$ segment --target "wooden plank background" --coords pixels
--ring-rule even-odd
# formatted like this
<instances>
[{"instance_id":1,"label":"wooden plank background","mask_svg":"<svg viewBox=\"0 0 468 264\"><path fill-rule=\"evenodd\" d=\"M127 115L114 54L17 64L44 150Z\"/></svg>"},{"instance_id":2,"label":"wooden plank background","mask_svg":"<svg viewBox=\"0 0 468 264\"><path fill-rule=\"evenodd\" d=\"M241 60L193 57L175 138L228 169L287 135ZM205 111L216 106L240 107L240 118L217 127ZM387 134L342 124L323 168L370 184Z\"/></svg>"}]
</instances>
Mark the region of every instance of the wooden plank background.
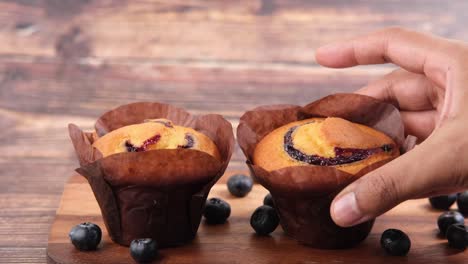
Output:
<instances>
[{"instance_id":1,"label":"wooden plank background","mask_svg":"<svg viewBox=\"0 0 468 264\"><path fill-rule=\"evenodd\" d=\"M372 66L343 70L331 70L320 67L314 61L314 49L328 42L364 33L387 26L397 25L435 33L446 37L468 40L467 18L468 2L463 0L444 1L440 0L387 1L369 0L322 0L318 1L296 0L243 0L239 1L189 0L158 1L154 0L0 0L0 148L0 263L45 263L48 230L55 214L64 184L77 164L65 127L70 121L84 128L91 128L96 117L107 109L129 102L140 101L160 101L186 108L194 113L221 113L236 126L239 116L248 109L262 104L283 103L304 104L330 93L352 91L369 81L391 70L391 66ZM230 166L230 171L244 171L243 158L238 148Z\"/></svg>"}]
</instances>

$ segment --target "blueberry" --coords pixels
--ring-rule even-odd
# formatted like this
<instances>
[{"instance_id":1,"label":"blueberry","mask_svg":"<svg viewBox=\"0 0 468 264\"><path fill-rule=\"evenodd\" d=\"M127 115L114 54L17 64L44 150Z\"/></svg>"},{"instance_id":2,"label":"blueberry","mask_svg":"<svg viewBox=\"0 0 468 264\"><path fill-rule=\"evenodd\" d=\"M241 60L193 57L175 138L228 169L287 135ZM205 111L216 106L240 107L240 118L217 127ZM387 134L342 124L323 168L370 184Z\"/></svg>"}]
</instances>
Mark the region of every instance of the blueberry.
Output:
<instances>
[{"instance_id":1,"label":"blueberry","mask_svg":"<svg viewBox=\"0 0 468 264\"><path fill-rule=\"evenodd\" d=\"M449 244L450 247L465 250L468 243L468 233L465 226L462 224L454 224L450 226L449 226L446 234Z\"/></svg>"},{"instance_id":2,"label":"blueberry","mask_svg":"<svg viewBox=\"0 0 468 264\"><path fill-rule=\"evenodd\" d=\"M437 196L429 198L429 201L433 208L443 210L447 210L454 204L457 199L457 194L449 194L451 195L447 195Z\"/></svg>"},{"instance_id":3,"label":"blueberry","mask_svg":"<svg viewBox=\"0 0 468 264\"><path fill-rule=\"evenodd\" d=\"M450 226L453 224L464 224L464 218L462 214L458 212L454 211L447 211L449 212L445 212L438 217L438 221L437 222L440 232L443 236L445 236L448 228Z\"/></svg>"},{"instance_id":4,"label":"blueberry","mask_svg":"<svg viewBox=\"0 0 468 264\"><path fill-rule=\"evenodd\" d=\"M269 193L264 197L263 204L266 205L270 206L274 208L275 207L273 201L271 193Z\"/></svg>"},{"instance_id":5,"label":"blueberry","mask_svg":"<svg viewBox=\"0 0 468 264\"><path fill-rule=\"evenodd\" d=\"M227 184L229 192L233 195L237 197L243 197L245 196L252 190L253 184L251 177L245 175L237 174L239 175L234 175L229 178Z\"/></svg>"},{"instance_id":6,"label":"blueberry","mask_svg":"<svg viewBox=\"0 0 468 264\"><path fill-rule=\"evenodd\" d=\"M211 198L209 199L208 199L205 205L204 212L204 217L205 217L208 224L221 224L225 222L230 215L231 211L230 205L228 203L221 199L217 198Z\"/></svg>"},{"instance_id":7,"label":"blueberry","mask_svg":"<svg viewBox=\"0 0 468 264\"><path fill-rule=\"evenodd\" d=\"M411 246L411 242L409 238L403 231L395 229L388 229L382 233L380 241L381 246L389 255L398 256L406 256L409 251Z\"/></svg>"},{"instance_id":8,"label":"blueberry","mask_svg":"<svg viewBox=\"0 0 468 264\"><path fill-rule=\"evenodd\" d=\"M459 212L461 212L463 215L468 216L468 191L464 191L464 192L458 194L457 200L457 204Z\"/></svg>"},{"instance_id":9,"label":"blueberry","mask_svg":"<svg viewBox=\"0 0 468 264\"><path fill-rule=\"evenodd\" d=\"M274 231L277 227L279 223L279 218L274 208L267 205L264 205L257 208L252 215L250 220L250 224L257 234L262 235L267 235Z\"/></svg>"},{"instance_id":10,"label":"blueberry","mask_svg":"<svg viewBox=\"0 0 468 264\"><path fill-rule=\"evenodd\" d=\"M136 239L131 242L130 247L130 253L132 257L136 262L141 263L145 263L153 261L158 254L156 241L150 238L143 238L141 239Z\"/></svg>"},{"instance_id":11,"label":"blueberry","mask_svg":"<svg viewBox=\"0 0 468 264\"><path fill-rule=\"evenodd\" d=\"M93 223L86 222L80 224L73 227L69 233L69 236L73 245L79 250L84 251L95 250L99 244L102 236L102 232L99 226Z\"/></svg>"}]
</instances>

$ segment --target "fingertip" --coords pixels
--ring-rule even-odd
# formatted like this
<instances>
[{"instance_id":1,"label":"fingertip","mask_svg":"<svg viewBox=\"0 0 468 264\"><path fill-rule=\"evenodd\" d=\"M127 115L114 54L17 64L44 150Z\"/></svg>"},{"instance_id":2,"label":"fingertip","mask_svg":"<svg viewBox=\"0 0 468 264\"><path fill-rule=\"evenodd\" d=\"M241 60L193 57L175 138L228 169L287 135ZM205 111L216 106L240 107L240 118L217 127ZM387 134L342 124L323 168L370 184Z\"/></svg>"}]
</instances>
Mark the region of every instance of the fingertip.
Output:
<instances>
[{"instance_id":1,"label":"fingertip","mask_svg":"<svg viewBox=\"0 0 468 264\"><path fill-rule=\"evenodd\" d=\"M333 202L330 209L330 213L333 221L338 225L342 227L349 227L363 222L367 220L366 216L362 214L362 213L358 206L355 193L353 192L349 192L342 195L337 196Z\"/></svg>"},{"instance_id":2,"label":"fingertip","mask_svg":"<svg viewBox=\"0 0 468 264\"><path fill-rule=\"evenodd\" d=\"M328 45L324 46L322 46L316 49L315 54L315 58L316 62L324 66L327 66L325 65L327 61L328 53L329 53L327 49L328 49L327 47Z\"/></svg>"},{"instance_id":3,"label":"fingertip","mask_svg":"<svg viewBox=\"0 0 468 264\"><path fill-rule=\"evenodd\" d=\"M328 67L333 67L334 63L334 54L336 54L336 44L334 43L322 46L317 49L315 53L315 58L317 62L321 65Z\"/></svg>"},{"instance_id":4,"label":"fingertip","mask_svg":"<svg viewBox=\"0 0 468 264\"><path fill-rule=\"evenodd\" d=\"M330 215L332 219L335 224L341 227L347 227L345 224L347 223L343 223L338 215L339 215L339 208L335 205L338 199L336 196L335 198L332 202L330 206Z\"/></svg>"},{"instance_id":5,"label":"fingertip","mask_svg":"<svg viewBox=\"0 0 468 264\"><path fill-rule=\"evenodd\" d=\"M353 57L350 54L350 49L346 43L333 43L318 48L315 53L315 58L318 63L323 66L333 68L342 68L346 67L355 66L356 64Z\"/></svg>"}]
</instances>

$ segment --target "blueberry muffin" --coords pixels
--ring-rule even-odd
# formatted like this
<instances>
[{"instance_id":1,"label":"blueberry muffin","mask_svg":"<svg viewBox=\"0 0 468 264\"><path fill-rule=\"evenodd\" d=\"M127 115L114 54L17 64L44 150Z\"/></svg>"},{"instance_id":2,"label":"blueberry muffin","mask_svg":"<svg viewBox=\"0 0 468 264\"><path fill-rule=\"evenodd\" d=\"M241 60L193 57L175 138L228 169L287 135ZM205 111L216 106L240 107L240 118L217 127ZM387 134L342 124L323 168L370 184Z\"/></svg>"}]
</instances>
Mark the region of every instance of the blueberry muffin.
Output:
<instances>
[{"instance_id":1,"label":"blueberry muffin","mask_svg":"<svg viewBox=\"0 0 468 264\"><path fill-rule=\"evenodd\" d=\"M151 119L139 124L135 124L122 127L102 136L93 143L93 147L97 148L102 154L105 157L113 154L127 152L139 152L160 149L192 149L205 152L219 160L220 160L220 154L214 142L207 136L191 128L174 125L170 120L164 119Z\"/></svg>"},{"instance_id":2,"label":"blueberry muffin","mask_svg":"<svg viewBox=\"0 0 468 264\"><path fill-rule=\"evenodd\" d=\"M278 128L266 135L256 146L253 157L253 163L269 171L277 170L285 167L314 165L319 166L331 166L348 173L355 174L363 168L379 161L399 156L399 150L393 140L383 133L369 127L339 118L330 117L328 118L314 118L293 122Z\"/></svg>"}]
</instances>

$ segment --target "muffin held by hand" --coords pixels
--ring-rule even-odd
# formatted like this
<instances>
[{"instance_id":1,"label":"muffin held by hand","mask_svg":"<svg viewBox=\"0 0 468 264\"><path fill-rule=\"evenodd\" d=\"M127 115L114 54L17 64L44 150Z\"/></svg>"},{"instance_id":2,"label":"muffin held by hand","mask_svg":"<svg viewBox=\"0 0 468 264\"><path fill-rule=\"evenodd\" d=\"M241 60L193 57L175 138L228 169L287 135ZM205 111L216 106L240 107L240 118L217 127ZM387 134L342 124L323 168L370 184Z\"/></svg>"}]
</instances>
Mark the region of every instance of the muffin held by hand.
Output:
<instances>
[{"instance_id":1,"label":"muffin held by hand","mask_svg":"<svg viewBox=\"0 0 468 264\"><path fill-rule=\"evenodd\" d=\"M169 119L147 119L144 123L125 126L110 132L97 140L93 143L93 147L97 148L101 153L105 157L113 154L127 152L140 152L159 149L190 149L202 151L220 160L220 155L216 146L212 140L205 135L197 131L192 128L174 125Z\"/></svg>"},{"instance_id":2,"label":"muffin held by hand","mask_svg":"<svg viewBox=\"0 0 468 264\"><path fill-rule=\"evenodd\" d=\"M371 171L389 162L400 155L400 150L406 151L403 122L398 110L392 105L367 96L355 94L334 94L310 103L306 106L286 105L272 105L259 107L247 112L241 117L237 130L238 142L247 159L247 163L254 178L270 192L280 219L280 223L287 234L300 242L313 247L330 249L347 248L357 245L367 237L374 223L373 219L352 227L343 228L334 223L330 214L330 206L335 196L349 184Z\"/></svg>"},{"instance_id":3,"label":"muffin held by hand","mask_svg":"<svg viewBox=\"0 0 468 264\"><path fill-rule=\"evenodd\" d=\"M331 117L327 118L312 118L294 122L281 126L268 134L256 146L253 157L253 163L269 171L292 166L305 166L309 165L330 166L342 171L353 174L374 163L398 156L399 152L398 147L392 139L383 133L367 126L351 122L341 118Z\"/></svg>"}]
</instances>

